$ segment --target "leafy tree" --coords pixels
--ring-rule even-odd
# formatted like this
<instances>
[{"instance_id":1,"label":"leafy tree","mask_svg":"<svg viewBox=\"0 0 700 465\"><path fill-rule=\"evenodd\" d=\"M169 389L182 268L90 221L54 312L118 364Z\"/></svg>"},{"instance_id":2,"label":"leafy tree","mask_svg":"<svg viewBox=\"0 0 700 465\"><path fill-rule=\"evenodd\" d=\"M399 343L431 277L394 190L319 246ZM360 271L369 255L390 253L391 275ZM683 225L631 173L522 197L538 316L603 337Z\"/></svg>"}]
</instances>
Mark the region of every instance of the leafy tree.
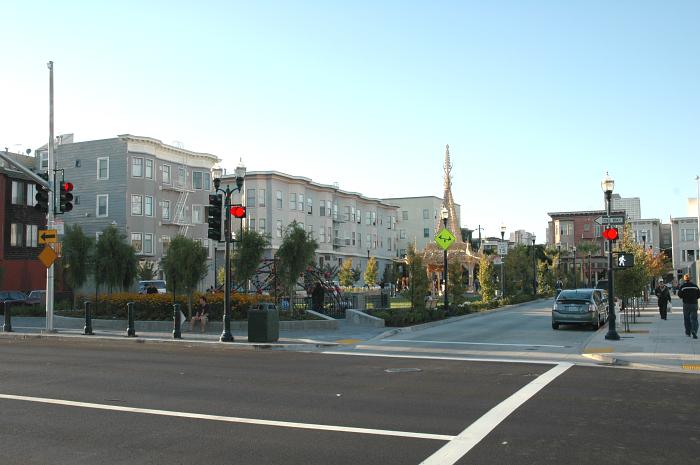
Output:
<instances>
[{"instance_id":1,"label":"leafy tree","mask_svg":"<svg viewBox=\"0 0 700 465\"><path fill-rule=\"evenodd\" d=\"M285 229L282 242L275 256L278 260L277 271L277 275L282 285L290 297L299 277L305 270L307 266L313 264L315 254L318 244L296 221L292 221L289 226Z\"/></svg>"},{"instance_id":2,"label":"leafy tree","mask_svg":"<svg viewBox=\"0 0 700 465\"><path fill-rule=\"evenodd\" d=\"M216 275L218 284L222 286L224 285L225 281L225 270L226 272L225 266L220 266L216 271Z\"/></svg>"},{"instance_id":3,"label":"leafy tree","mask_svg":"<svg viewBox=\"0 0 700 465\"><path fill-rule=\"evenodd\" d=\"M422 256L416 252L414 244L409 244L407 252L407 267L409 275L409 288L408 292L413 310L421 310L425 309L425 298L429 289L429 282L426 269L423 263Z\"/></svg>"},{"instance_id":4,"label":"leafy tree","mask_svg":"<svg viewBox=\"0 0 700 465\"><path fill-rule=\"evenodd\" d=\"M364 275L364 279L366 284L371 287L377 285L377 277L378 275L377 262L375 257L371 257L368 261L365 271Z\"/></svg>"},{"instance_id":5,"label":"leafy tree","mask_svg":"<svg viewBox=\"0 0 700 465\"><path fill-rule=\"evenodd\" d=\"M97 243L94 263L95 267L95 272L96 292L100 285L105 285L111 294L115 288L126 289L132 285L137 275L137 260L134 249L126 242L126 237L120 233L114 226L110 225L103 231Z\"/></svg>"},{"instance_id":6,"label":"leafy tree","mask_svg":"<svg viewBox=\"0 0 700 465\"><path fill-rule=\"evenodd\" d=\"M395 265L391 264L390 264L386 266L385 266L382 279L385 284L395 284L396 279L396 270Z\"/></svg>"},{"instance_id":7,"label":"leafy tree","mask_svg":"<svg viewBox=\"0 0 700 465\"><path fill-rule=\"evenodd\" d=\"M357 266L352 269L353 283L358 282L362 276L362 270Z\"/></svg>"},{"instance_id":8,"label":"leafy tree","mask_svg":"<svg viewBox=\"0 0 700 465\"><path fill-rule=\"evenodd\" d=\"M236 265L236 280L240 283L247 283L253 276L256 272L260 264L266 248L270 245L269 236L265 235L253 230L244 229L241 236L241 241L238 249L234 252L234 256L232 260Z\"/></svg>"},{"instance_id":9,"label":"leafy tree","mask_svg":"<svg viewBox=\"0 0 700 465\"><path fill-rule=\"evenodd\" d=\"M352 285L353 281L353 277L352 260L346 258L342 263L339 274L339 282L341 286L348 286Z\"/></svg>"},{"instance_id":10,"label":"leafy tree","mask_svg":"<svg viewBox=\"0 0 700 465\"><path fill-rule=\"evenodd\" d=\"M496 286L494 278L494 266L492 260L487 256L483 256L480 260L478 276L481 294L483 301L489 301L494 298Z\"/></svg>"},{"instance_id":11,"label":"leafy tree","mask_svg":"<svg viewBox=\"0 0 700 465\"><path fill-rule=\"evenodd\" d=\"M73 226L67 225L63 241L61 263L64 273L65 280L74 291L81 287L86 282L92 267L92 252L94 245L92 239L84 234L79 224ZM74 300L76 296L74 292Z\"/></svg>"},{"instance_id":12,"label":"leafy tree","mask_svg":"<svg viewBox=\"0 0 700 465\"><path fill-rule=\"evenodd\" d=\"M532 257L530 252L531 248L521 244L518 244L509 250L504 260L504 279L505 295L512 295L525 293L529 287L531 293Z\"/></svg>"},{"instance_id":13,"label":"leafy tree","mask_svg":"<svg viewBox=\"0 0 700 465\"><path fill-rule=\"evenodd\" d=\"M208 251L200 243L179 234L172 240L167 254L161 259L161 267L165 274L167 282L167 289L171 291L174 297L178 290L183 291L187 294L188 304L188 319L192 314L192 295L196 289L201 280L205 278L208 270L207 263L207 259Z\"/></svg>"},{"instance_id":14,"label":"leafy tree","mask_svg":"<svg viewBox=\"0 0 700 465\"><path fill-rule=\"evenodd\" d=\"M464 302L466 289L463 279L463 271L462 266L460 263L453 261L448 264L448 296L453 305L457 305Z\"/></svg>"},{"instance_id":15,"label":"leafy tree","mask_svg":"<svg viewBox=\"0 0 700 465\"><path fill-rule=\"evenodd\" d=\"M149 260L145 260L138 266L137 273L139 280L153 280L155 277L155 262Z\"/></svg>"}]
</instances>

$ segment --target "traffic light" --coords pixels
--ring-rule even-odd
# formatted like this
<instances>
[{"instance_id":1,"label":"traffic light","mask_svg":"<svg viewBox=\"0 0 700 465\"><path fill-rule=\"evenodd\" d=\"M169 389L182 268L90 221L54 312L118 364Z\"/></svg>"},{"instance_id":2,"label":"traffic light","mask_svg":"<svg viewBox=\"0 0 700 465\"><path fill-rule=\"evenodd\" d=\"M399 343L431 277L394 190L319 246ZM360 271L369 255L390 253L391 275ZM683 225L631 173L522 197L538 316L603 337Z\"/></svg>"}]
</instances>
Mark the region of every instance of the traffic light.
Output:
<instances>
[{"instance_id":1,"label":"traffic light","mask_svg":"<svg viewBox=\"0 0 700 465\"><path fill-rule=\"evenodd\" d=\"M236 218L246 218L246 207L241 205L232 205L230 209L230 213Z\"/></svg>"},{"instance_id":2,"label":"traffic light","mask_svg":"<svg viewBox=\"0 0 700 465\"><path fill-rule=\"evenodd\" d=\"M208 238L213 240L220 241L222 240L221 224L222 210L222 194L210 194L209 197L208 220Z\"/></svg>"},{"instance_id":3,"label":"traffic light","mask_svg":"<svg viewBox=\"0 0 700 465\"><path fill-rule=\"evenodd\" d=\"M72 192L74 188L74 186L71 182L61 181L60 186L59 212L62 213L70 212L73 208L73 196Z\"/></svg>"},{"instance_id":4,"label":"traffic light","mask_svg":"<svg viewBox=\"0 0 700 465\"><path fill-rule=\"evenodd\" d=\"M611 227L609 227L604 230L602 234L605 239L613 241L618 239L619 235L617 228Z\"/></svg>"},{"instance_id":5,"label":"traffic light","mask_svg":"<svg viewBox=\"0 0 700 465\"><path fill-rule=\"evenodd\" d=\"M36 190L35 199L37 203L34 206L35 209L43 213L48 213L48 205L49 189L42 184L36 182ZM38 175L48 181L48 174L44 173Z\"/></svg>"}]
</instances>

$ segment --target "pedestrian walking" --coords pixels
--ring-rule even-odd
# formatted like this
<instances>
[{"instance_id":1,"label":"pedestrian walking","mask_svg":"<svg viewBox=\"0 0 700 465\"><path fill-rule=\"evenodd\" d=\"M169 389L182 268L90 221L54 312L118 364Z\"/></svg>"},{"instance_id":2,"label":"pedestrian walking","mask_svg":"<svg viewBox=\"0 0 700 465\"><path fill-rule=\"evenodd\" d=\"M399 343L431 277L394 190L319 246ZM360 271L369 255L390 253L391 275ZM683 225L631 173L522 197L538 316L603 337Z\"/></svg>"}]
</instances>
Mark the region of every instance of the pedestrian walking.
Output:
<instances>
[{"instance_id":1,"label":"pedestrian walking","mask_svg":"<svg viewBox=\"0 0 700 465\"><path fill-rule=\"evenodd\" d=\"M315 311L322 311L323 309L325 292L320 282L317 282L314 287L311 294L312 302L312 309Z\"/></svg>"},{"instance_id":2,"label":"pedestrian walking","mask_svg":"<svg viewBox=\"0 0 700 465\"><path fill-rule=\"evenodd\" d=\"M696 284L690 281L690 276L686 273L683 278L684 282L679 288L678 295L683 301L683 310L685 333L688 337L692 335L693 339L697 339L698 327L698 300L700 297L700 290Z\"/></svg>"},{"instance_id":3,"label":"pedestrian walking","mask_svg":"<svg viewBox=\"0 0 700 465\"><path fill-rule=\"evenodd\" d=\"M659 311L661 319L667 320L667 308L671 301L671 296L670 292L662 279L660 278L654 292L658 300Z\"/></svg>"}]
</instances>

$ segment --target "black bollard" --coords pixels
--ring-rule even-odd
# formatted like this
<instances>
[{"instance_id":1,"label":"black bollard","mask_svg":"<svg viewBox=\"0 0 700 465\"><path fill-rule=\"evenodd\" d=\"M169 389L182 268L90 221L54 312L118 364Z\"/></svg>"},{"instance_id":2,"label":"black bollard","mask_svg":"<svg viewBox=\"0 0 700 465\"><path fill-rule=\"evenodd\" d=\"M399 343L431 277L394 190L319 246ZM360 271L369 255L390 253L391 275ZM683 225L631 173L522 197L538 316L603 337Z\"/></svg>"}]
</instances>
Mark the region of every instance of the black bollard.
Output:
<instances>
[{"instance_id":1,"label":"black bollard","mask_svg":"<svg viewBox=\"0 0 700 465\"><path fill-rule=\"evenodd\" d=\"M13 332L11 324L11 302L5 300L4 305L4 319L3 332Z\"/></svg>"},{"instance_id":2,"label":"black bollard","mask_svg":"<svg viewBox=\"0 0 700 465\"><path fill-rule=\"evenodd\" d=\"M178 339L182 338L181 333L180 309L180 304L173 304L173 311L174 325L173 338Z\"/></svg>"},{"instance_id":3,"label":"black bollard","mask_svg":"<svg viewBox=\"0 0 700 465\"><path fill-rule=\"evenodd\" d=\"M92 324L91 308L91 304L89 301L85 301L84 303L85 319L84 334L87 335L93 335Z\"/></svg>"},{"instance_id":4,"label":"black bollard","mask_svg":"<svg viewBox=\"0 0 700 465\"><path fill-rule=\"evenodd\" d=\"M127 337L136 337L134 319L134 302L128 302L127 305L128 318Z\"/></svg>"}]
</instances>

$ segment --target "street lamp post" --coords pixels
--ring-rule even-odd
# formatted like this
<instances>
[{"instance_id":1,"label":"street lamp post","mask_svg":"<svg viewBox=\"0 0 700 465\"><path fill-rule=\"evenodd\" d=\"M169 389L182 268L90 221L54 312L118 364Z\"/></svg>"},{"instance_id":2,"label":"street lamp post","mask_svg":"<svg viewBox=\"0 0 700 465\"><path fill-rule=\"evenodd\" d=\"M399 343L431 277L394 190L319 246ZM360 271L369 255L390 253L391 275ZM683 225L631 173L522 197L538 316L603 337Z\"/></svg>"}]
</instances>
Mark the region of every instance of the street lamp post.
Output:
<instances>
[{"instance_id":1,"label":"street lamp post","mask_svg":"<svg viewBox=\"0 0 700 465\"><path fill-rule=\"evenodd\" d=\"M536 237L533 233L532 237L533 255L533 296L536 296L537 292L537 283L536 262L536 252L535 245L536 241Z\"/></svg>"},{"instance_id":2,"label":"street lamp post","mask_svg":"<svg viewBox=\"0 0 700 465\"><path fill-rule=\"evenodd\" d=\"M505 298L504 297L504 256L505 255L501 254L501 299ZM506 230L506 226L502 223L500 232L501 236L501 242L503 243Z\"/></svg>"},{"instance_id":3,"label":"street lamp post","mask_svg":"<svg viewBox=\"0 0 700 465\"><path fill-rule=\"evenodd\" d=\"M607 271L608 285L608 297L609 319L609 328L608 332L605 336L605 340L620 340L620 337L616 330L615 324L616 322L615 307L613 289L614 291L613 280L613 254L612 249L614 240L608 239L608 267ZM607 217L610 218L611 214L611 199L614 186L614 180L606 173L605 177L601 182L601 187L604 193L606 204Z\"/></svg>"},{"instance_id":4,"label":"street lamp post","mask_svg":"<svg viewBox=\"0 0 700 465\"><path fill-rule=\"evenodd\" d=\"M576 260L576 247L574 246L572 247L573 255L573 264L574 284L574 289L577 289L577 279Z\"/></svg>"},{"instance_id":5,"label":"street lamp post","mask_svg":"<svg viewBox=\"0 0 700 465\"><path fill-rule=\"evenodd\" d=\"M559 242L556 247L557 247L557 261L558 259L557 266L557 272L558 276L557 279L560 280L561 278L561 245Z\"/></svg>"},{"instance_id":6,"label":"street lamp post","mask_svg":"<svg viewBox=\"0 0 700 465\"><path fill-rule=\"evenodd\" d=\"M443 278L444 288L443 292L444 300L444 311L449 312L448 294L447 290L448 276L448 268L447 249L444 249ZM443 205L441 212L441 218L443 222L444 227L447 228L447 223L449 215L448 209Z\"/></svg>"},{"instance_id":7,"label":"street lamp post","mask_svg":"<svg viewBox=\"0 0 700 465\"><path fill-rule=\"evenodd\" d=\"M220 337L220 342L233 342L234 339L230 329L231 317L231 302L230 298L231 290L231 266L230 245L232 241L231 232L231 195L237 191L240 193L243 186L246 168L240 164L236 169L236 187L231 188L227 185L225 189L220 189L221 179L215 177L214 182L215 192L223 194L225 200L224 207L225 222L224 223L225 247L225 265L224 302L223 331Z\"/></svg>"}]
</instances>

